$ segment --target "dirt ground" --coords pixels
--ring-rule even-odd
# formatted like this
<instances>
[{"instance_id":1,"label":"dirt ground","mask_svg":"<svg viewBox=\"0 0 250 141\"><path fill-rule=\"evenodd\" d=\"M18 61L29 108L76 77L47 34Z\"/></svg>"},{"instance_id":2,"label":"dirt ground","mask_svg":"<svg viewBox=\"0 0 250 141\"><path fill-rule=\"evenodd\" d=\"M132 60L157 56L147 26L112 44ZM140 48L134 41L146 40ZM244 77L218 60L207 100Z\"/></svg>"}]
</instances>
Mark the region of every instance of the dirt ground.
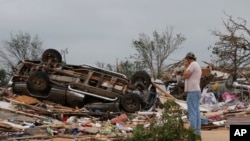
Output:
<instances>
[{"instance_id":1,"label":"dirt ground","mask_svg":"<svg viewBox=\"0 0 250 141\"><path fill-rule=\"evenodd\" d=\"M202 141L228 141L230 140L229 137L230 139L229 134L229 129L227 128L220 128L216 129L208 130L203 130L201 131Z\"/></svg>"},{"instance_id":2,"label":"dirt ground","mask_svg":"<svg viewBox=\"0 0 250 141\"><path fill-rule=\"evenodd\" d=\"M222 126L222 127L215 128L210 130L209 129L205 129L205 128L201 130L201 133L202 141L229 141L230 139L229 140L230 129ZM184 126L187 128L189 128L190 124L189 126L189 123L185 123Z\"/></svg>"},{"instance_id":3,"label":"dirt ground","mask_svg":"<svg viewBox=\"0 0 250 141\"><path fill-rule=\"evenodd\" d=\"M202 141L229 141L229 129L224 128L220 128L220 129L207 130L203 130L201 131L202 137ZM52 140L54 141L70 141L69 139L57 138L55 139Z\"/></svg>"}]
</instances>

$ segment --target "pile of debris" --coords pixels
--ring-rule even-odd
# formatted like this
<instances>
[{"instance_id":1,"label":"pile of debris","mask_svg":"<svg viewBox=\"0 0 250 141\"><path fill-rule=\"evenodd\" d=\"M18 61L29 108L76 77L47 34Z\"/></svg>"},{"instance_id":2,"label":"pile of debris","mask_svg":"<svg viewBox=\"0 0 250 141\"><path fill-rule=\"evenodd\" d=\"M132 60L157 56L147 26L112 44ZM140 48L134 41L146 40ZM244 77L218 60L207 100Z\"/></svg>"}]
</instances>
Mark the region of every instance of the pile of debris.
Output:
<instances>
[{"instance_id":1,"label":"pile of debris","mask_svg":"<svg viewBox=\"0 0 250 141\"><path fill-rule=\"evenodd\" d=\"M184 82L181 78L182 72L183 60L177 63L167 70L166 75L163 80L152 82L151 78L146 71L136 71L129 80L125 75L105 70L87 65L79 65L63 64L61 53L54 49L47 49L42 55L40 60L24 60L20 61L14 70L13 74L7 88L1 88L0 113L0 140L49 140L53 139L64 140L110 140L125 139L130 136L137 125L143 124L145 129L149 127L151 118L161 118L164 110L162 106L168 99L173 99L183 110L183 118L188 128L187 107L184 92ZM233 83L231 77L213 69L209 66L202 69L202 78L201 82L202 94L200 105L202 120L202 130L223 127L229 127L230 124L245 124L250 123L245 117L249 117L249 101L250 85L241 83ZM241 122L236 121L241 118Z\"/></svg>"},{"instance_id":2,"label":"pile of debris","mask_svg":"<svg viewBox=\"0 0 250 141\"><path fill-rule=\"evenodd\" d=\"M10 91L3 89L1 94L0 109L0 140L49 140L53 139L64 140L70 140L74 139L81 140L107 140L124 139L130 135L137 124L143 124L146 129L150 124L150 119L154 117L161 117L163 109L157 107L152 111L141 111L134 113L116 112L102 112L95 111L94 113L84 109L66 107L49 101L41 101L35 98L24 95L15 95ZM250 112L249 102L244 103L238 100L236 96L232 94L226 93L222 102L218 102L211 92L203 92L201 101L202 121L202 130L210 130L222 127L228 127L232 124L250 124L249 116ZM174 97L159 87L158 86L160 102L163 103L168 99ZM185 112L187 110L186 101L175 99L175 102L181 106ZM187 115L183 114L183 119L188 126L188 120Z\"/></svg>"}]
</instances>

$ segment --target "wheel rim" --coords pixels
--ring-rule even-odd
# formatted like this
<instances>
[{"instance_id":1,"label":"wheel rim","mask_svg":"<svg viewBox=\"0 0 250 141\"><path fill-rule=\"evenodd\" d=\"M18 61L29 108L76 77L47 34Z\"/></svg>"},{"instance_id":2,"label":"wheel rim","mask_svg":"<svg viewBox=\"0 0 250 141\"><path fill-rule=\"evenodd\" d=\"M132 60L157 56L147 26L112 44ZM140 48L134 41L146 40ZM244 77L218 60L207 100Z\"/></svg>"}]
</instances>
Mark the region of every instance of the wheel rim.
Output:
<instances>
[{"instance_id":1,"label":"wheel rim","mask_svg":"<svg viewBox=\"0 0 250 141\"><path fill-rule=\"evenodd\" d=\"M138 85L143 87L144 88L148 87L147 86L147 82L144 78L140 77L142 78L138 78L135 83L136 86L138 86Z\"/></svg>"},{"instance_id":2,"label":"wheel rim","mask_svg":"<svg viewBox=\"0 0 250 141\"><path fill-rule=\"evenodd\" d=\"M45 89L47 85L45 81L44 80L44 79L37 77L36 77L30 82L34 85L32 86L38 90L44 90Z\"/></svg>"},{"instance_id":3,"label":"wheel rim","mask_svg":"<svg viewBox=\"0 0 250 141\"><path fill-rule=\"evenodd\" d=\"M138 107L138 104L135 104L138 102L132 99L133 98L128 98L125 103L127 106L127 108L132 109L136 109L134 108Z\"/></svg>"},{"instance_id":4,"label":"wheel rim","mask_svg":"<svg viewBox=\"0 0 250 141\"><path fill-rule=\"evenodd\" d=\"M53 53L48 53L46 58L47 58L48 61L55 62L59 62L59 61L56 55L52 54Z\"/></svg>"},{"instance_id":5,"label":"wheel rim","mask_svg":"<svg viewBox=\"0 0 250 141\"><path fill-rule=\"evenodd\" d=\"M62 59L62 56L61 55L57 50L53 49L48 49L45 51L44 52L42 56L42 61L45 62L46 62L61 63Z\"/></svg>"},{"instance_id":6,"label":"wheel rim","mask_svg":"<svg viewBox=\"0 0 250 141\"><path fill-rule=\"evenodd\" d=\"M151 80L151 79L147 72L145 71L139 71L135 72L132 76L131 79L132 84L140 89L145 89L150 86Z\"/></svg>"}]
</instances>

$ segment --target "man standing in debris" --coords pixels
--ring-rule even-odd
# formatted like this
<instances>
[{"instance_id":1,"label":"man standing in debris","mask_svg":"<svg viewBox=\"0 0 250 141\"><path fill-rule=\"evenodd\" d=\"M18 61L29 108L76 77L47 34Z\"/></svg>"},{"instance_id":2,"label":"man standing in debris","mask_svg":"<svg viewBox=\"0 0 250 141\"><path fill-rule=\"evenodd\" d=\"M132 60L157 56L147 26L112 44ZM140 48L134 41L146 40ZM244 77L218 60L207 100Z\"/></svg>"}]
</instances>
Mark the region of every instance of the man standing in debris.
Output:
<instances>
[{"instance_id":1,"label":"man standing in debris","mask_svg":"<svg viewBox=\"0 0 250 141\"><path fill-rule=\"evenodd\" d=\"M185 82L184 90L187 95L188 116L189 117L190 125L195 131L199 136L200 134L201 126L200 109L199 104L201 93L200 85L200 81L202 73L200 65L196 62L196 56L191 52L190 52L186 54L185 61L185 69L183 75Z\"/></svg>"}]
</instances>

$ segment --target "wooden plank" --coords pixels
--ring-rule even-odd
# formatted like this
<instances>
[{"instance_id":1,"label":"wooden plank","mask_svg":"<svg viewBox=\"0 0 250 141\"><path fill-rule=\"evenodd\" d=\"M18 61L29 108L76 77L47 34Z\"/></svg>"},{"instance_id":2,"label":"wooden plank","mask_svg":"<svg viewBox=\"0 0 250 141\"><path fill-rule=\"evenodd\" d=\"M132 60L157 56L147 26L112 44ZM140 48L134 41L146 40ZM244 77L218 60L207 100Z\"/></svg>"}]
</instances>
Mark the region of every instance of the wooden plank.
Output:
<instances>
[{"instance_id":1,"label":"wooden plank","mask_svg":"<svg viewBox=\"0 0 250 141\"><path fill-rule=\"evenodd\" d=\"M162 92L167 98L172 99L178 104L184 108L187 109L187 105L186 101L182 100L180 100L176 98L170 94L165 90L163 89L157 84L153 82L152 81L152 85ZM211 108L207 107L204 105L200 105L200 111L211 111Z\"/></svg>"},{"instance_id":2,"label":"wooden plank","mask_svg":"<svg viewBox=\"0 0 250 141\"><path fill-rule=\"evenodd\" d=\"M224 123L227 125L250 125L250 117L248 116L246 117L228 117L226 122Z\"/></svg>"},{"instance_id":3,"label":"wooden plank","mask_svg":"<svg viewBox=\"0 0 250 141\"><path fill-rule=\"evenodd\" d=\"M41 116L27 113L19 111L8 109L0 108L0 110L4 110L14 113L22 114L23 115L31 117L35 117L41 119L46 119L47 121L48 117Z\"/></svg>"},{"instance_id":4,"label":"wooden plank","mask_svg":"<svg viewBox=\"0 0 250 141\"><path fill-rule=\"evenodd\" d=\"M176 99L173 97L175 96L173 96L163 89L157 84L153 82L152 81L152 85L159 90L166 96L172 98Z\"/></svg>"}]
</instances>

